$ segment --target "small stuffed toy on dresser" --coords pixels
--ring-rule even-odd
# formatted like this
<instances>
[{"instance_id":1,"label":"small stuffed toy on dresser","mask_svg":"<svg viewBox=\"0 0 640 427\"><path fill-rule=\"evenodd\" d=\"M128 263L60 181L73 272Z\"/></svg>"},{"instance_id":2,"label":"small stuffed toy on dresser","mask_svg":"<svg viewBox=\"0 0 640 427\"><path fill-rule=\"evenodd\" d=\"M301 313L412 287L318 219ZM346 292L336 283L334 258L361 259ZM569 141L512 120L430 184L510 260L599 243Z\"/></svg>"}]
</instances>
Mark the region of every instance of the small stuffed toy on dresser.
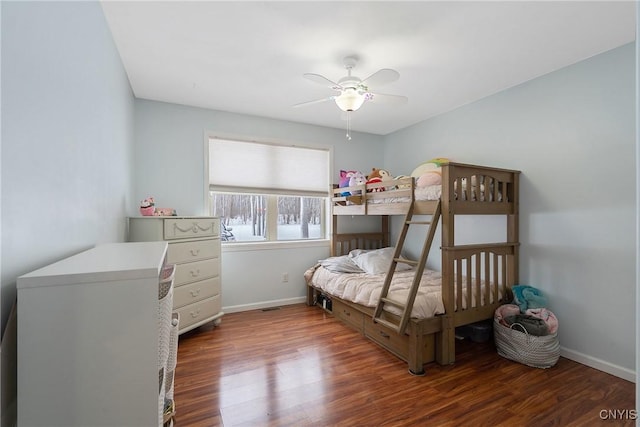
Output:
<instances>
[{"instance_id":1,"label":"small stuffed toy on dresser","mask_svg":"<svg viewBox=\"0 0 640 427\"><path fill-rule=\"evenodd\" d=\"M154 198L152 197L148 197L140 202L140 214L143 216L153 216L155 212L155 205Z\"/></svg>"}]
</instances>

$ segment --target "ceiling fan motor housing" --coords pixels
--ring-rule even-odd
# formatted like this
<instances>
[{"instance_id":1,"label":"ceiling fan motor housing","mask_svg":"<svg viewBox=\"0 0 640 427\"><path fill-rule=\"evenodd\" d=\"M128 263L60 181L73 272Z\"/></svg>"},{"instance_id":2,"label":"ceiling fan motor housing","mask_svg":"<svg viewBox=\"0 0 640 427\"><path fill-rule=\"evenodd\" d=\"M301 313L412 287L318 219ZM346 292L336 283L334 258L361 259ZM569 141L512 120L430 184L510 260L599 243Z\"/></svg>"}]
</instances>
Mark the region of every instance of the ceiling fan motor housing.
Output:
<instances>
[{"instance_id":1,"label":"ceiling fan motor housing","mask_svg":"<svg viewBox=\"0 0 640 427\"><path fill-rule=\"evenodd\" d=\"M355 76L347 76L342 78L338 81L338 85L345 89L354 89L363 92L367 90L366 86L362 84L361 79Z\"/></svg>"}]
</instances>

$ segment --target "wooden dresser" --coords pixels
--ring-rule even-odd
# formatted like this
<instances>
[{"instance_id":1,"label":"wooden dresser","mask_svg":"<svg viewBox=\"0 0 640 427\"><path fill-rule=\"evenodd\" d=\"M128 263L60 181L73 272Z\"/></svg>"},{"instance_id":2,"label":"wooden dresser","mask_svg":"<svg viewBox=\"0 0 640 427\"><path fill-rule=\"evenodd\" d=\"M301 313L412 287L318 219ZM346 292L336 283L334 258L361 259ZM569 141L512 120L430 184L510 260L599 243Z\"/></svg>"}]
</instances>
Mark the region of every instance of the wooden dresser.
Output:
<instances>
[{"instance_id":1,"label":"wooden dresser","mask_svg":"<svg viewBox=\"0 0 640 427\"><path fill-rule=\"evenodd\" d=\"M150 217L129 217L129 241L165 241L169 244L168 249L167 262L176 265L174 285L173 310L180 314L179 334L180 334L212 321L218 325L223 317L221 295L221 264L220 223L219 218L211 217L182 216L170 217L148 216Z\"/></svg>"}]
</instances>

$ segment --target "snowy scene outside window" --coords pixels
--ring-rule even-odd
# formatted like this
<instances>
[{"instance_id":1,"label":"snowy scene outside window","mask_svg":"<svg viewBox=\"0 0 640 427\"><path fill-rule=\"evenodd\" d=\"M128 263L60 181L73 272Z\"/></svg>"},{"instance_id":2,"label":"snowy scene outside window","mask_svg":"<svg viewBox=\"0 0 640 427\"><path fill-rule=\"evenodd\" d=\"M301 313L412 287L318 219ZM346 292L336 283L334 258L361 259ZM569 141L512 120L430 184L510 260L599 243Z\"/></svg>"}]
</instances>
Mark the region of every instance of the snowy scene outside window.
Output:
<instances>
[{"instance_id":1,"label":"snowy scene outside window","mask_svg":"<svg viewBox=\"0 0 640 427\"><path fill-rule=\"evenodd\" d=\"M222 242L249 242L324 239L326 235L325 223L327 198L302 196L285 196L250 194L239 194L219 193L211 192L212 215L220 218L222 226L221 233Z\"/></svg>"}]
</instances>

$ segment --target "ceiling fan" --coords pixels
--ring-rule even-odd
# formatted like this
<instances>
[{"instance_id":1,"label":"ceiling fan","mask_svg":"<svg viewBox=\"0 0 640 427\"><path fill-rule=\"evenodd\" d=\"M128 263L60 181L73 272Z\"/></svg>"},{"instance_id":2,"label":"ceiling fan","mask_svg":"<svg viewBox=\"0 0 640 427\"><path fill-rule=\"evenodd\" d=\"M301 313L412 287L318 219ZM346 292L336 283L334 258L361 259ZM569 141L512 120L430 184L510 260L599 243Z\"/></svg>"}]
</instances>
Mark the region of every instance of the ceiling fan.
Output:
<instances>
[{"instance_id":1,"label":"ceiling fan","mask_svg":"<svg viewBox=\"0 0 640 427\"><path fill-rule=\"evenodd\" d=\"M358 57L354 56L348 56L343 59L343 64L347 71L347 75L335 82L321 75L313 73L306 73L302 76L312 81L326 86L340 93L316 100L300 103L293 106L296 107L305 106L328 101L334 101L341 110L347 113L347 121L348 125L347 134L347 139L351 140L350 131L350 113L359 109L365 102L369 102L393 104L402 104L407 103L408 98L404 96L375 93L370 91L370 87L380 86L395 81L399 78L399 73L391 69L381 69L371 75L363 80L356 76L352 75L352 70L356 65L358 61Z\"/></svg>"}]
</instances>

